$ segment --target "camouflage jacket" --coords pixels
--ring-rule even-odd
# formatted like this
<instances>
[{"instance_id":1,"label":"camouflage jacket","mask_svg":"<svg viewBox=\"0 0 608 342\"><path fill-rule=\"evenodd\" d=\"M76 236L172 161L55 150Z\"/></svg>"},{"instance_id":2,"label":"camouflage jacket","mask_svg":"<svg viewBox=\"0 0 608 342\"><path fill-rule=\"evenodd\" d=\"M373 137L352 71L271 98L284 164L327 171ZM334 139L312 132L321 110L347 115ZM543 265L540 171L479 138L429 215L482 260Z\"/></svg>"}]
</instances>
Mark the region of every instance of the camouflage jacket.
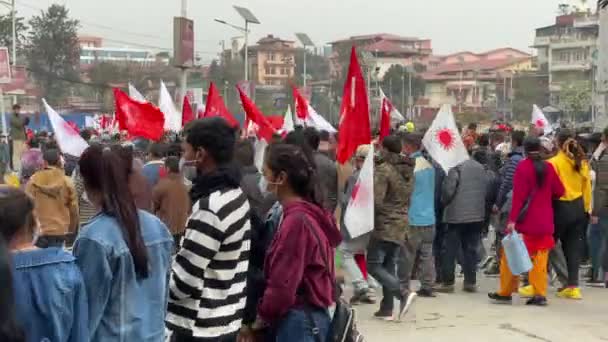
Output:
<instances>
[{"instance_id":1,"label":"camouflage jacket","mask_svg":"<svg viewBox=\"0 0 608 342\"><path fill-rule=\"evenodd\" d=\"M405 240L408 226L407 217L408 209L412 187L413 167L410 161L404 157L398 154L382 151L375 161L374 180L375 220L373 237L380 240L401 243Z\"/></svg>"}]
</instances>

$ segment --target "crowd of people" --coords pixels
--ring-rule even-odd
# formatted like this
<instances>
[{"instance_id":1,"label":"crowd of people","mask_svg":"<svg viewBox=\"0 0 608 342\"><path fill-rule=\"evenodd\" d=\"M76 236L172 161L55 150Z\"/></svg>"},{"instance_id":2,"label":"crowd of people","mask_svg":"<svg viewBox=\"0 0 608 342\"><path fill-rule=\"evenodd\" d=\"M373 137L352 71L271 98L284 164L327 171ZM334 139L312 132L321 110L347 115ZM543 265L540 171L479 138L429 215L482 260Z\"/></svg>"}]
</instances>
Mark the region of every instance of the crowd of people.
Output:
<instances>
[{"instance_id":1,"label":"crowd of people","mask_svg":"<svg viewBox=\"0 0 608 342\"><path fill-rule=\"evenodd\" d=\"M372 145L360 145L349 163L340 166L334 159L338 137L309 127L299 127L284 136L276 136L266 149L261 170L255 166L255 138L244 137L220 117L191 121L180 135L153 142L81 133L91 146L78 158L62 154L56 142L43 131L27 139L11 166L19 172L19 185L0 185L0 282L9 285L0 288L0 340L9 342L32 341L325 341L332 328L332 309L338 297L348 293L351 305L374 305L378 300L376 290L382 288L376 319L401 321L417 298L456 292L457 264L463 272L462 291L477 292L480 268L488 275L500 275L496 291L487 295L495 303L509 303L514 292L529 298L527 305L547 305L550 274L556 273L561 284L556 295L569 299L583 299L578 280L581 264L590 261L588 281L608 286L608 154L608 135L577 136L564 128L550 138L533 129L527 133L502 127L479 135L473 123L462 134L471 158L446 171L423 149L423 134L399 129L374 143L374 227L370 233L352 238L344 225L344 213L357 187L358 175ZM521 234L533 264L529 274L512 274L501 245L502 238L514 232ZM493 233L491 254L481 241ZM352 283L352 293L342 291L345 281ZM26 121L15 122L14 129L22 130Z\"/></svg>"}]
</instances>

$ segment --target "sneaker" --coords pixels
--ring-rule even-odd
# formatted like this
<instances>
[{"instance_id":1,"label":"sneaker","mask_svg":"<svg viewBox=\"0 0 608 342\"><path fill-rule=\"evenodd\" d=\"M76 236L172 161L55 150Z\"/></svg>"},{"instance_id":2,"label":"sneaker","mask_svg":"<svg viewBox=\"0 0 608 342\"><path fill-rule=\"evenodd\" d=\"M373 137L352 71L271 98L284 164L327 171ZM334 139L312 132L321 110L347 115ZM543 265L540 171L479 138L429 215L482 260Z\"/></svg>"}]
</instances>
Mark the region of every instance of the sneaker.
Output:
<instances>
[{"instance_id":1,"label":"sneaker","mask_svg":"<svg viewBox=\"0 0 608 342\"><path fill-rule=\"evenodd\" d=\"M417 292L411 292L406 296L402 297L401 301L400 302L400 309L397 318L398 321L401 321L404 315L408 312L415 300L417 296Z\"/></svg>"},{"instance_id":2,"label":"sneaker","mask_svg":"<svg viewBox=\"0 0 608 342\"><path fill-rule=\"evenodd\" d=\"M476 285L477 284L465 284L467 283L463 284L463 291L469 293L475 293L479 290L478 289Z\"/></svg>"},{"instance_id":3,"label":"sneaker","mask_svg":"<svg viewBox=\"0 0 608 342\"><path fill-rule=\"evenodd\" d=\"M374 318L385 321L394 321L395 318L394 318L392 310L388 311L389 310L382 310L382 309L374 313Z\"/></svg>"},{"instance_id":4,"label":"sneaker","mask_svg":"<svg viewBox=\"0 0 608 342\"><path fill-rule=\"evenodd\" d=\"M530 298L534 297L534 289L532 285L527 285L529 286L526 286L519 288L518 292L521 297L524 298Z\"/></svg>"},{"instance_id":5,"label":"sneaker","mask_svg":"<svg viewBox=\"0 0 608 342\"><path fill-rule=\"evenodd\" d=\"M499 267L497 263L493 263L484 271L484 275L489 276L497 276L500 274Z\"/></svg>"},{"instance_id":6,"label":"sneaker","mask_svg":"<svg viewBox=\"0 0 608 342\"><path fill-rule=\"evenodd\" d=\"M577 288L572 288L568 287L570 288L566 288L556 294L560 298L577 300L581 300L582 298L582 294L580 290L580 288L576 287Z\"/></svg>"},{"instance_id":7,"label":"sneaker","mask_svg":"<svg viewBox=\"0 0 608 342\"><path fill-rule=\"evenodd\" d=\"M434 289L436 292L443 293L453 293L455 292L455 288L453 284L451 285L446 284L442 284L440 285Z\"/></svg>"},{"instance_id":8,"label":"sneaker","mask_svg":"<svg viewBox=\"0 0 608 342\"><path fill-rule=\"evenodd\" d=\"M526 305L545 306L547 306L547 301L546 297L540 296L535 296L531 298L526 302Z\"/></svg>"},{"instance_id":9,"label":"sneaker","mask_svg":"<svg viewBox=\"0 0 608 342\"><path fill-rule=\"evenodd\" d=\"M496 304L512 304L512 297L510 296L502 296L497 293L488 293L488 296L491 301Z\"/></svg>"},{"instance_id":10,"label":"sneaker","mask_svg":"<svg viewBox=\"0 0 608 342\"><path fill-rule=\"evenodd\" d=\"M422 288L417 292L418 297L433 298L437 297L436 296L435 292L432 289Z\"/></svg>"},{"instance_id":11,"label":"sneaker","mask_svg":"<svg viewBox=\"0 0 608 342\"><path fill-rule=\"evenodd\" d=\"M359 293L358 298L360 303L365 304L375 304L376 300L375 291L371 289L366 289Z\"/></svg>"}]
</instances>

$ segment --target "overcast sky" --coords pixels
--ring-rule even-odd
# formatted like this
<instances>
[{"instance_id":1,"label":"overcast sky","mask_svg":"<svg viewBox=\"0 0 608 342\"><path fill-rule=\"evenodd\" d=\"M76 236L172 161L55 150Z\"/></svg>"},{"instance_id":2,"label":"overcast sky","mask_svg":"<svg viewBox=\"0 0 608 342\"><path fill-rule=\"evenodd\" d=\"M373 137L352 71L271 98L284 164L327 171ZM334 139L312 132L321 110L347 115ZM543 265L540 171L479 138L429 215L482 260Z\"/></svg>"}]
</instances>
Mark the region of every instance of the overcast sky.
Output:
<instances>
[{"instance_id":1,"label":"overcast sky","mask_svg":"<svg viewBox=\"0 0 608 342\"><path fill-rule=\"evenodd\" d=\"M532 52L531 45L535 28L552 24L557 11L557 4L566 1L546 0L314 0L188 0L188 16L195 20L196 49L206 61L219 52L219 42L240 35L237 31L214 22L215 17L241 25L242 19L232 8L233 4L250 8L263 24L252 27L252 42L271 32L285 39L295 39L294 32L306 32L318 45L353 35L383 32L432 39L434 53L445 54L463 50L480 51L509 46ZM169 49L172 45L172 17L180 13L180 0L17 0L19 13L27 17L53 3L60 3L68 6L72 16L82 21L81 33L97 35L107 39L105 45L136 47L134 43Z\"/></svg>"}]
</instances>

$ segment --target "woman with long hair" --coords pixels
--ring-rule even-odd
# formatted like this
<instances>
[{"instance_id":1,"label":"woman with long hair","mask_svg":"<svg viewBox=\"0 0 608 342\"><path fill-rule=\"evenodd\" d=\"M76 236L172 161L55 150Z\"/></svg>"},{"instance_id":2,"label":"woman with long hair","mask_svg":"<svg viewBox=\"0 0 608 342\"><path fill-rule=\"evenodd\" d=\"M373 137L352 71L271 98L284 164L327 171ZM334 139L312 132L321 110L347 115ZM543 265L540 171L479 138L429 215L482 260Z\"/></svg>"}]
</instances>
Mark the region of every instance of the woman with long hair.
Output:
<instances>
[{"instance_id":1,"label":"woman with long hair","mask_svg":"<svg viewBox=\"0 0 608 342\"><path fill-rule=\"evenodd\" d=\"M519 163L514 175L512 207L509 216L506 234L516 231L523 235L523 239L533 262L533 267L529 274L529 281L534 293L526 304L543 306L547 304L546 296L547 292L547 266L549 253L555 244L553 236L554 232L552 201L564 195L564 187L552 165L542 159L542 142L536 137L528 137L524 142L524 147L526 158ZM500 288L498 292L489 294L490 298L498 302L510 302L512 293L518 292L519 277L512 274L509 268L504 251L502 251L500 266Z\"/></svg>"},{"instance_id":2,"label":"woman with long hair","mask_svg":"<svg viewBox=\"0 0 608 342\"><path fill-rule=\"evenodd\" d=\"M99 212L80 232L74 246L74 253L83 275L89 297L89 324L91 341L162 341L164 334L164 322L168 291L167 282L173 244L173 239L167 228L159 219L148 213L137 209L133 196L129 188L129 167L115 151L95 145L88 148L80 158L79 167L87 196Z\"/></svg>"},{"instance_id":3,"label":"woman with long hair","mask_svg":"<svg viewBox=\"0 0 608 342\"><path fill-rule=\"evenodd\" d=\"M317 190L317 177L313 162L300 147L287 144L276 144L269 147L263 172L267 185L267 189L277 197L283 208L283 218L266 257L264 270L267 285L258 309L258 318L253 327L254 330L269 325L279 342L287 341L291 342L308 341L312 342L325 341L329 329L330 321L328 309L334 301L334 250L342 238L332 215L322 207L322 201Z\"/></svg>"},{"instance_id":4,"label":"woman with long hair","mask_svg":"<svg viewBox=\"0 0 608 342\"><path fill-rule=\"evenodd\" d=\"M565 189L565 193L560 199L555 201L553 206L555 219L555 240L560 239L566 260L568 271L568 286L558 292L558 297L572 299L583 299L579 286L579 270L581 255L583 233L587 226L591 212L591 201L592 193L590 167L582 147L568 130L564 130L559 133L556 140L559 151L549 162L553 165Z\"/></svg>"},{"instance_id":5,"label":"woman with long hair","mask_svg":"<svg viewBox=\"0 0 608 342\"><path fill-rule=\"evenodd\" d=\"M19 333L11 316L16 315L16 320L23 329L23 334L28 341L50 341L69 342L88 341L89 336L88 327L87 300L83 278L73 256L61 248L52 248L38 249L35 245L35 238L38 228L38 223L34 213L34 203L24 192L16 188L0 187L0 240L6 240L9 244L14 272L12 281L8 279L6 271L0 270L0 281L1 287L0 292L0 341L18 341ZM0 252L0 269L5 267L6 257L5 252ZM10 307L14 297L15 309ZM6 295L12 293L13 298L7 299Z\"/></svg>"},{"instance_id":6,"label":"woman with long hair","mask_svg":"<svg viewBox=\"0 0 608 342\"><path fill-rule=\"evenodd\" d=\"M121 158L123 162L122 164L125 168L128 175L128 187L135 202L137 208L151 212L152 212L152 188L142 173L143 167L140 162L136 161L134 154L134 150L132 145L127 145L125 146L116 144L111 146L111 150Z\"/></svg>"},{"instance_id":7,"label":"woman with long hair","mask_svg":"<svg viewBox=\"0 0 608 342\"><path fill-rule=\"evenodd\" d=\"M12 283L13 282L11 269L12 267L9 258L9 253L6 245L2 238L0 238L0 283L4 285L0 289L0 340L8 342L25 342L26 340L23 331L19 326L17 322L16 312L14 300L14 293Z\"/></svg>"}]
</instances>

